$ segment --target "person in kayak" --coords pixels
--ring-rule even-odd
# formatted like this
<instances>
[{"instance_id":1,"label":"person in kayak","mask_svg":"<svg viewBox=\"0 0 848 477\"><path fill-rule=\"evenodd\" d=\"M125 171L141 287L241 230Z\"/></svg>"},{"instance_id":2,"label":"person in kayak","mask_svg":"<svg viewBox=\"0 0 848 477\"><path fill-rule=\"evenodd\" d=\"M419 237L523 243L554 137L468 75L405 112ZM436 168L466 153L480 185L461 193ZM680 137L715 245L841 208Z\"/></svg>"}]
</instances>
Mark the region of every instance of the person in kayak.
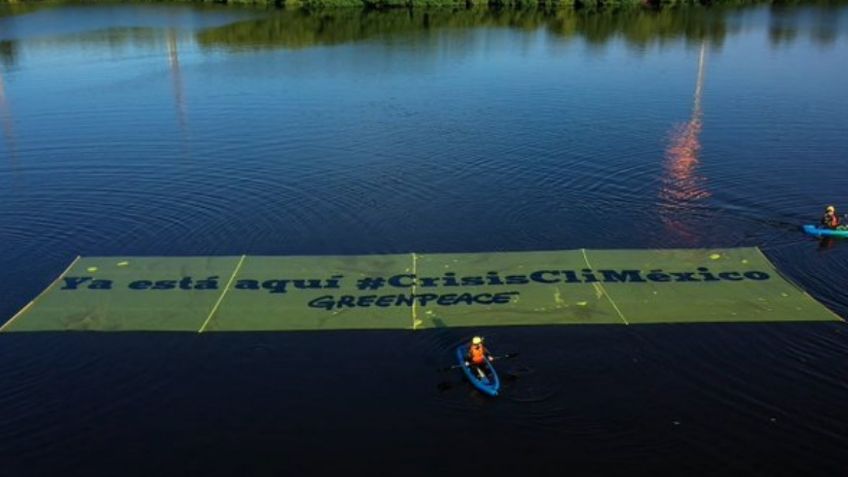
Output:
<instances>
[{"instance_id":1,"label":"person in kayak","mask_svg":"<svg viewBox=\"0 0 848 477\"><path fill-rule=\"evenodd\" d=\"M472 367L477 374L482 378L484 378L486 374L483 368L487 361L492 361L493 358L483 344L483 338L479 336L476 336L472 338L466 358L466 365Z\"/></svg>"},{"instance_id":2,"label":"person in kayak","mask_svg":"<svg viewBox=\"0 0 848 477\"><path fill-rule=\"evenodd\" d=\"M839 216L836 213L835 207L831 205L826 207L825 213L821 220L822 227L828 229L833 230L842 229L845 227L841 225Z\"/></svg>"}]
</instances>

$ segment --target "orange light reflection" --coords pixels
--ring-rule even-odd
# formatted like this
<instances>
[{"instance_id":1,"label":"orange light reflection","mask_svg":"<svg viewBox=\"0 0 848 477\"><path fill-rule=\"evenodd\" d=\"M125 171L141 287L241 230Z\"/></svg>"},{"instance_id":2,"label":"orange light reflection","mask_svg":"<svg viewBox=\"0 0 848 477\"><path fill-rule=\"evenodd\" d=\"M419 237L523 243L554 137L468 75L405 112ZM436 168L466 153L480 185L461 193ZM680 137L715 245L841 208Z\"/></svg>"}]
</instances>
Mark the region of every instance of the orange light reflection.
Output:
<instances>
[{"instance_id":1,"label":"orange light reflection","mask_svg":"<svg viewBox=\"0 0 848 477\"><path fill-rule=\"evenodd\" d=\"M670 136L670 142L665 152L665 173L659 195L660 201L659 213L662 221L668 230L688 242L695 242L700 235L691 225L687 225L686 218L690 216L698 201L708 198L711 194L706 188L706 179L698 174L699 154L701 149L700 134L702 130L702 114L701 101L703 89L705 67L706 43L701 44L692 116L688 122L674 128Z\"/></svg>"}]
</instances>

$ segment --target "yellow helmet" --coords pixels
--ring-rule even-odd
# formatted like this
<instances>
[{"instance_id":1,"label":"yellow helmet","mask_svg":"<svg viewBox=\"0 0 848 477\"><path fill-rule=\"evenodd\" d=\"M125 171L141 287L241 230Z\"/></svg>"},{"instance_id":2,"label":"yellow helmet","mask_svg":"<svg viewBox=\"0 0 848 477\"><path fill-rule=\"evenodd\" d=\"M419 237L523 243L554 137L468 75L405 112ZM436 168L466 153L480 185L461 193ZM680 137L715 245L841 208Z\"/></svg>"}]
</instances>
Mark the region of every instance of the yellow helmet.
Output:
<instances>
[{"instance_id":1,"label":"yellow helmet","mask_svg":"<svg viewBox=\"0 0 848 477\"><path fill-rule=\"evenodd\" d=\"M477 345L482 344L483 340L483 338L479 336L475 336L472 340L472 344Z\"/></svg>"},{"instance_id":2,"label":"yellow helmet","mask_svg":"<svg viewBox=\"0 0 848 477\"><path fill-rule=\"evenodd\" d=\"M826 207L826 212L835 212L835 207L832 205L830 205Z\"/></svg>"}]
</instances>

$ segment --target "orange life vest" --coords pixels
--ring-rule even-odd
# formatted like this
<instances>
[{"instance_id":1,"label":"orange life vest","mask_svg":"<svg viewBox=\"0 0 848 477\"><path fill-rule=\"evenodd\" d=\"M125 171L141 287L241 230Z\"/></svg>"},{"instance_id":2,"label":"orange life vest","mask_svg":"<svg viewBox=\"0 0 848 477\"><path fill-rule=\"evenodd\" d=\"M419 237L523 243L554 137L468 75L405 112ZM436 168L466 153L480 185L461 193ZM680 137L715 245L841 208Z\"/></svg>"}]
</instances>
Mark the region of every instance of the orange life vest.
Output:
<instances>
[{"instance_id":1,"label":"orange life vest","mask_svg":"<svg viewBox=\"0 0 848 477\"><path fill-rule=\"evenodd\" d=\"M474 345L472 344L469 350L469 355L470 359L473 364L478 365L482 364L486 361L485 354L485 349L483 345Z\"/></svg>"},{"instance_id":2,"label":"orange life vest","mask_svg":"<svg viewBox=\"0 0 848 477\"><path fill-rule=\"evenodd\" d=\"M839 217L835 213L830 215L826 214L822 219L822 225L828 228L832 229L836 229L840 224Z\"/></svg>"}]
</instances>

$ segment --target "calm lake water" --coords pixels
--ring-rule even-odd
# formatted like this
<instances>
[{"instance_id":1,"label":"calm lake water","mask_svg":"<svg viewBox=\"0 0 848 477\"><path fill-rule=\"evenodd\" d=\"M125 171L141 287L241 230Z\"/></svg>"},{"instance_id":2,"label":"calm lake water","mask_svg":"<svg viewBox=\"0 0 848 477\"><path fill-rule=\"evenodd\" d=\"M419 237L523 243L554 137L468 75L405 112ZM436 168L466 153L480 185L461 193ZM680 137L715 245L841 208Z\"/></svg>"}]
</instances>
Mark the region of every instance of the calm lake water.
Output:
<instances>
[{"instance_id":1,"label":"calm lake water","mask_svg":"<svg viewBox=\"0 0 848 477\"><path fill-rule=\"evenodd\" d=\"M76 255L346 254L515 250L758 246L784 273L842 317L848 316L848 241L821 242L801 235L799 225L816 220L829 202L848 213L848 6L598 12L444 10L373 12L354 10L305 12L213 7L123 6L0 7L0 322L5 321L49 284ZM502 474L838 475L844 472L848 429L848 328L842 323L458 329L418 332L361 332L193 335L144 333L0 335L0 475L306 475L356 472L425 475L480 472ZM484 400L453 374L435 371L451 363L452 348L475 332L483 332L494 350L521 354L499 366L506 380L502 398Z\"/></svg>"}]
</instances>

